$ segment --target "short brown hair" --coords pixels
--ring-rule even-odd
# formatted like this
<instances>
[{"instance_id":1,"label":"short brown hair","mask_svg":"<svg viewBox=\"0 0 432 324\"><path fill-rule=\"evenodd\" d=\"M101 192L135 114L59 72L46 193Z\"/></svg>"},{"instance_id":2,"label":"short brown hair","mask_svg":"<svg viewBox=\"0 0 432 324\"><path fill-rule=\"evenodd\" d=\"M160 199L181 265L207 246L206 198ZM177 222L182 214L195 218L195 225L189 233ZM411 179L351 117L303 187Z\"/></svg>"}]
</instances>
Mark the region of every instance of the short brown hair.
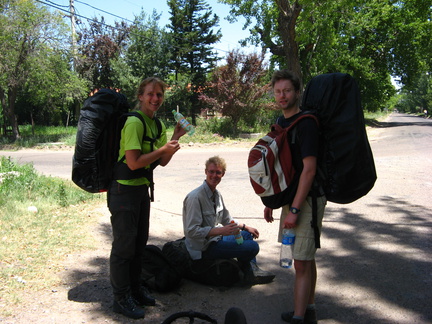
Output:
<instances>
[{"instance_id":1,"label":"short brown hair","mask_svg":"<svg viewBox=\"0 0 432 324\"><path fill-rule=\"evenodd\" d=\"M290 80L292 83L294 87L295 91L300 91L300 80L298 76L289 70L285 69L281 70L279 70L274 72L271 80L272 89L273 88L276 82L282 80Z\"/></svg>"}]
</instances>

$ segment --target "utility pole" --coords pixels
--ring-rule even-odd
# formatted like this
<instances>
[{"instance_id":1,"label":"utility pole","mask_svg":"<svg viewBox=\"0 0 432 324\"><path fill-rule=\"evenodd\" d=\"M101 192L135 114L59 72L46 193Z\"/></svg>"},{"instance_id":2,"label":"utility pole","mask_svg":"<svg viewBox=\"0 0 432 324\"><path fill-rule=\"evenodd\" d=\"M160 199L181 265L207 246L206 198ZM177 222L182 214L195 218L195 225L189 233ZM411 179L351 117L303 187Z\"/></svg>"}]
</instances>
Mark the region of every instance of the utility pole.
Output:
<instances>
[{"instance_id":1,"label":"utility pole","mask_svg":"<svg viewBox=\"0 0 432 324\"><path fill-rule=\"evenodd\" d=\"M75 28L76 22L75 12L74 5L74 0L70 0L70 16L71 20L72 38L72 48L73 62L73 66L74 72L76 69L76 53L77 55L76 46L76 32Z\"/></svg>"},{"instance_id":2,"label":"utility pole","mask_svg":"<svg viewBox=\"0 0 432 324\"><path fill-rule=\"evenodd\" d=\"M73 71L76 71L77 59L76 36L76 29L75 31L76 20L74 4L74 0L70 0L70 17L71 21L72 37L72 55L73 63L72 65ZM78 120L80 113L80 105L76 99L74 101L74 120ZM69 123L69 118L68 121Z\"/></svg>"}]
</instances>

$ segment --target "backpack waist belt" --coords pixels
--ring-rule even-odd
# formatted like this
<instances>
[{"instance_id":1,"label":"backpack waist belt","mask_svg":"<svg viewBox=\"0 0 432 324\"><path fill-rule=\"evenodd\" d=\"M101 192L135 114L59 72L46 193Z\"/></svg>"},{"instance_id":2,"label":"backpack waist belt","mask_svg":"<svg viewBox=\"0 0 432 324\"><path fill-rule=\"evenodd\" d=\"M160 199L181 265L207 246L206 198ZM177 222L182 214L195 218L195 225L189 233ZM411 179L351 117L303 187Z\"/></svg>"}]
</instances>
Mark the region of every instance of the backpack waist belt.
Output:
<instances>
[{"instance_id":1,"label":"backpack waist belt","mask_svg":"<svg viewBox=\"0 0 432 324\"><path fill-rule=\"evenodd\" d=\"M151 169L142 168L134 170L132 170L128 167L126 163L121 162L117 162L117 164L114 171L113 179L116 180L128 180L140 178L145 177L147 178L152 171Z\"/></svg>"},{"instance_id":2,"label":"backpack waist belt","mask_svg":"<svg viewBox=\"0 0 432 324\"><path fill-rule=\"evenodd\" d=\"M153 169L158 165L158 161L153 163L150 168L141 168L136 170L132 170L128 167L126 163L123 163L123 159L117 163L114 169L113 180L129 180L136 179L144 177L147 178L150 183L149 188L150 186L150 196L152 203L154 200L154 190L153 173Z\"/></svg>"}]
</instances>

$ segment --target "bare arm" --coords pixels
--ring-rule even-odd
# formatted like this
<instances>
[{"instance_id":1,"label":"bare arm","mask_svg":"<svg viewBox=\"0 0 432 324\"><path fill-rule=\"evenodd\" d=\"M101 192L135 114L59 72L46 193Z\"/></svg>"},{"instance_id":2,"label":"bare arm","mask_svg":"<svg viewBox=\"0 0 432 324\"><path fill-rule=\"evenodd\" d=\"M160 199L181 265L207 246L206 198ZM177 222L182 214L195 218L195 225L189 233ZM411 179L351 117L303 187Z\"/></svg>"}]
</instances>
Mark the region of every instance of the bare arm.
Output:
<instances>
[{"instance_id":1,"label":"bare arm","mask_svg":"<svg viewBox=\"0 0 432 324\"><path fill-rule=\"evenodd\" d=\"M165 166L170 160L173 154L181 148L177 140L171 140L166 144L162 147L154 151L148 153L142 154L140 150L128 150L125 152L126 160L128 166L131 170L135 170L146 166L160 159L160 165Z\"/></svg>"},{"instance_id":2,"label":"bare arm","mask_svg":"<svg viewBox=\"0 0 432 324\"><path fill-rule=\"evenodd\" d=\"M308 156L303 159L303 170L300 176L299 183L296 194L292 203L291 206L298 208L301 206L306 199L309 192L312 186L316 172L316 163L317 159L313 156ZM290 211L288 215L285 219L284 224L284 228L291 228L295 227L298 215L292 214Z\"/></svg>"}]
</instances>

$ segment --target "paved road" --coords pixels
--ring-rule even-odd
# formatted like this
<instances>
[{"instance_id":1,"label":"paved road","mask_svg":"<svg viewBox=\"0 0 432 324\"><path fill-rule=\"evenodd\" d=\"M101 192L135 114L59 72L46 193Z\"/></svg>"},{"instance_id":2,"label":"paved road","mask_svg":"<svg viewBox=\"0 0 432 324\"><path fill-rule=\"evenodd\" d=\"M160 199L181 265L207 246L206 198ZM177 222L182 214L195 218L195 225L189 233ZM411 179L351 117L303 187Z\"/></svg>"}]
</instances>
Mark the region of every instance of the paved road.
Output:
<instances>
[{"instance_id":1,"label":"paved road","mask_svg":"<svg viewBox=\"0 0 432 324\"><path fill-rule=\"evenodd\" d=\"M321 248L317 256L319 271L317 294L320 323L432 323L432 311L430 305L432 298L432 232L432 198L432 120L401 114L393 114L390 118L368 132L376 164L378 179L375 186L366 197L347 205L328 204L325 217ZM228 171L219 188L223 194L225 202L233 215L260 229L261 262L266 261L266 269L276 272L278 281L271 285L260 287L262 296L266 295L266 301L250 294L250 305L245 302L244 308L250 318L258 319L250 323L278 323L281 305L291 302L287 294L287 286L282 279L285 272L277 267L278 246L275 240L277 224L266 224L262 219L262 206L259 200L253 193L248 182L246 163L248 149L235 149L228 147L211 147L199 150L184 148L177 153L169 165L156 171L156 200L153 206L153 215L166 219L166 233L172 236L179 236L171 222L179 222L182 198L203 181L204 161L211 155L217 154L227 159ZM22 162L32 161L36 169L42 173L69 178L72 152L30 151L24 150L17 152L0 152ZM266 321L258 321L265 316Z\"/></svg>"}]
</instances>

